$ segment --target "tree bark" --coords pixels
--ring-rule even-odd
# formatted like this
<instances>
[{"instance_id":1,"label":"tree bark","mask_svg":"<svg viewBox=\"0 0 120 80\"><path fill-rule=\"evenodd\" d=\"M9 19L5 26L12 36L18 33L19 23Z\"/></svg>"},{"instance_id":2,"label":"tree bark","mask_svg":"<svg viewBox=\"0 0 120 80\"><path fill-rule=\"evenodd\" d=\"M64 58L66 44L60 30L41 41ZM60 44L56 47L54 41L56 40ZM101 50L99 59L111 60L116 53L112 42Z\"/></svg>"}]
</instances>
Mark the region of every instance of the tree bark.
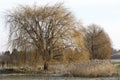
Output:
<instances>
[{"instance_id":1,"label":"tree bark","mask_svg":"<svg viewBox=\"0 0 120 80\"><path fill-rule=\"evenodd\" d=\"M46 60L44 63L44 71L48 71L48 62Z\"/></svg>"}]
</instances>

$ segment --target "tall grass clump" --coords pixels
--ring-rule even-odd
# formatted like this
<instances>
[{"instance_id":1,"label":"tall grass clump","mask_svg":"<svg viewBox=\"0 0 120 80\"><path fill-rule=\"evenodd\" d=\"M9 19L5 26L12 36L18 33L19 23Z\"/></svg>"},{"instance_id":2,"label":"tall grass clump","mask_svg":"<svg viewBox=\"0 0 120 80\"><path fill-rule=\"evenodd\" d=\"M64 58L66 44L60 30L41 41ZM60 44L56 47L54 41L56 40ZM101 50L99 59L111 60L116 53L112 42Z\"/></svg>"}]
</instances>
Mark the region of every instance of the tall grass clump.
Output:
<instances>
[{"instance_id":1,"label":"tall grass clump","mask_svg":"<svg viewBox=\"0 0 120 80\"><path fill-rule=\"evenodd\" d=\"M69 71L70 75L84 77L96 77L103 76L101 77L105 76L104 77L108 76L112 76L115 72L115 69L113 64L108 60L92 60L84 62L77 64L70 64L68 67L68 73Z\"/></svg>"}]
</instances>

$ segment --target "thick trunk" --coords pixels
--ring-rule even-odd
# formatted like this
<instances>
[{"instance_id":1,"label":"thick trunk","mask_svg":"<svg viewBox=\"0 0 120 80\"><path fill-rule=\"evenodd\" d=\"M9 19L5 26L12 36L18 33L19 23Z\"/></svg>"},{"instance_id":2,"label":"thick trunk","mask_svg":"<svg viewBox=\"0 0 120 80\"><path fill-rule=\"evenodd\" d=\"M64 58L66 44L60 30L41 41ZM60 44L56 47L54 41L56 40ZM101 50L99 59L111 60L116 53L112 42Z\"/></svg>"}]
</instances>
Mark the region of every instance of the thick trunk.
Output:
<instances>
[{"instance_id":1,"label":"thick trunk","mask_svg":"<svg viewBox=\"0 0 120 80\"><path fill-rule=\"evenodd\" d=\"M44 63L44 71L48 71L48 62L46 60Z\"/></svg>"},{"instance_id":2,"label":"thick trunk","mask_svg":"<svg viewBox=\"0 0 120 80\"><path fill-rule=\"evenodd\" d=\"M49 68L48 63L49 62L51 58L50 54L50 50L46 49L45 48L43 57L44 63L44 71L48 71L48 66Z\"/></svg>"}]
</instances>

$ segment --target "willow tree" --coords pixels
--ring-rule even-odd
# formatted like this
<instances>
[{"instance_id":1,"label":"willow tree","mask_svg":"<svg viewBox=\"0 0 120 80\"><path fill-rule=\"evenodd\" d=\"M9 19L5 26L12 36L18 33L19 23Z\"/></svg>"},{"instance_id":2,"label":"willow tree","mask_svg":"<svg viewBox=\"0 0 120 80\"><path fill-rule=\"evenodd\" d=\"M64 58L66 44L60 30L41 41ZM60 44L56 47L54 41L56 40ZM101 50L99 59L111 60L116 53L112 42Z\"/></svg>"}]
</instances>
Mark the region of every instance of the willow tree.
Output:
<instances>
[{"instance_id":1,"label":"willow tree","mask_svg":"<svg viewBox=\"0 0 120 80\"><path fill-rule=\"evenodd\" d=\"M112 49L111 46L111 42L109 37L107 33L100 27L98 25L92 24L93 25L89 25L86 29L85 34L85 44L91 56L91 59L110 59Z\"/></svg>"},{"instance_id":2,"label":"willow tree","mask_svg":"<svg viewBox=\"0 0 120 80\"><path fill-rule=\"evenodd\" d=\"M71 58L71 61L80 63L80 62L89 60L89 52L87 48L86 49L84 42L85 44L84 37L84 32L85 28L80 24L76 25L77 27L74 29L73 30L71 35L72 35L71 41L72 40L74 45L74 49L71 50L70 48L66 53L68 52L67 58Z\"/></svg>"},{"instance_id":3,"label":"willow tree","mask_svg":"<svg viewBox=\"0 0 120 80\"><path fill-rule=\"evenodd\" d=\"M10 29L9 39L10 45L13 48L15 48L19 50L24 50L22 49L29 50L33 48L33 47L37 49L39 53L42 57L44 61L44 67L48 61L52 58L52 53L59 52L63 50L63 49L68 47L72 45L67 44L69 40L69 33L71 29L74 25L74 21L75 21L73 16L70 11L63 6L64 5L58 4L54 4L56 5L48 6L50 5L43 6L39 6L35 5L31 7L32 6L19 6L15 9L8 11L6 16L6 20L8 25Z\"/></svg>"}]
</instances>

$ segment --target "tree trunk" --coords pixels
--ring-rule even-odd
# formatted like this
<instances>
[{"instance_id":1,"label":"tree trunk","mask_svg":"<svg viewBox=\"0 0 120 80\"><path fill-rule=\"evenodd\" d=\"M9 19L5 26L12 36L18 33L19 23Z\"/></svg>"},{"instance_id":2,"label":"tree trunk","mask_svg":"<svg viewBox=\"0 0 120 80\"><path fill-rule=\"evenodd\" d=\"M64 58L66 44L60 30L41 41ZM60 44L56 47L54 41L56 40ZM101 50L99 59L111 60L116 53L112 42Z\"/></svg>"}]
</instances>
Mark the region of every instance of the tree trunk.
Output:
<instances>
[{"instance_id":1,"label":"tree trunk","mask_svg":"<svg viewBox=\"0 0 120 80\"><path fill-rule=\"evenodd\" d=\"M48 62L46 60L44 63L44 71L48 71Z\"/></svg>"}]
</instances>

